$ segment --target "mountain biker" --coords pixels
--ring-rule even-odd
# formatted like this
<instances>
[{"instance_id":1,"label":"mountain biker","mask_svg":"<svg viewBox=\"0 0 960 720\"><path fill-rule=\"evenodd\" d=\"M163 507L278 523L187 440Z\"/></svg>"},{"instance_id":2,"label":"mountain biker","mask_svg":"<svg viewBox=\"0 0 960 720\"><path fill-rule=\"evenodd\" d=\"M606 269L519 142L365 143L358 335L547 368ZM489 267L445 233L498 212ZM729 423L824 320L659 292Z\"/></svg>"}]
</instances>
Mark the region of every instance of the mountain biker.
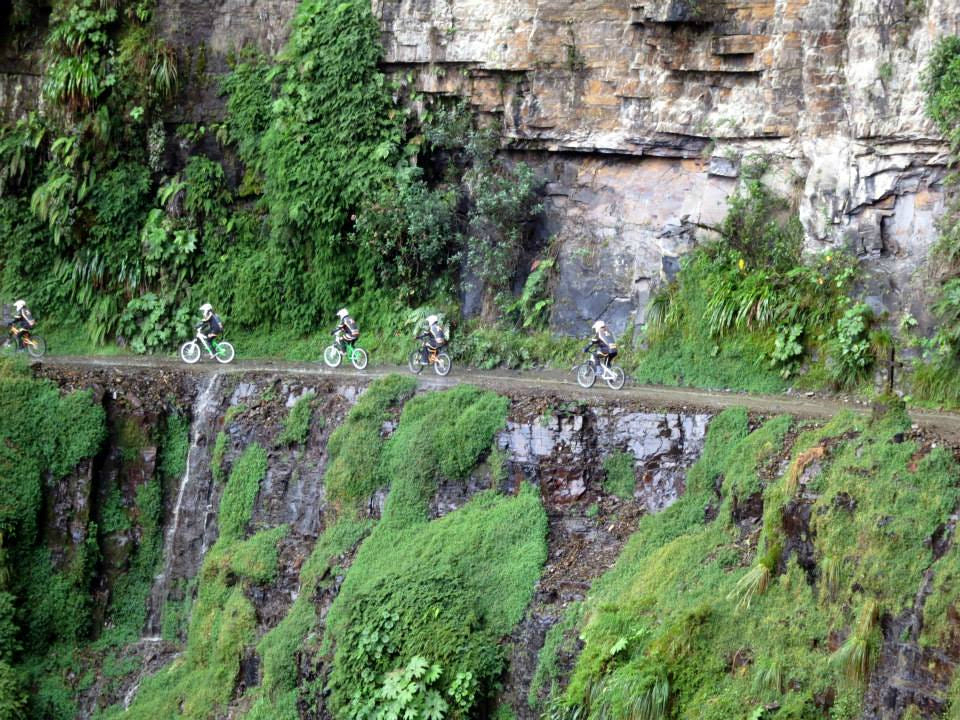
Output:
<instances>
[{"instance_id":1,"label":"mountain biker","mask_svg":"<svg viewBox=\"0 0 960 720\"><path fill-rule=\"evenodd\" d=\"M23 343L21 333L25 330L32 329L36 323L24 300L20 299L14 303L14 314L8 325L9 330L13 333L16 339L17 349L23 350Z\"/></svg>"},{"instance_id":2,"label":"mountain biker","mask_svg":"<svg viewBox=\"0 0 960 720\"><path fill-rule=\"evenodd\" d=\"M336 347L343 353L345 349L345 343L354 343L359 338L360 332L357 323L350 315L346 308L343 308L338 311L337 315L339 323L334 333Z\"/></svg>"},{"instance_id":3,"label":"mountain biker","mask_svg":"<svg viewBox=\"0 0 960 720\"><path fill-rule=\"evenodd\" d=\"M594 334L590 342L584 349L585 353L597 345L598 351L593 354L595 362L598 359L604 366L609 367L610 363L618 354L617 348L616 339L603 320L597 320L592 327Z\"/></svg>"},{"instance_id":4,"label":"mountain biker","mask_svg":"<svg viewBox=\"0 0 960 720\"><path fill-rule=\"evenodd\" d=\"M426 318L428 328L427 332L417 336L417 339L424 341L421 354L421 362L426 365L429 362L428 357L428 352L437 352L445 346L448 342L445 333L437 315L431 315Z\"/></svg>"},{"instance_id":5,"label":"mountain biker","mask_svg":"<svg viewBox=\"0 0 960 720\"><path fill-rule=\"evenodd\" d=\"M197 325L198 335L204 342L212 358L213 352L207 342L217 337L223 333L223 325L219 317L214 312L211 303L205 303L199 308L203 318L202 322Z\"/></svg>"}]
</instances>

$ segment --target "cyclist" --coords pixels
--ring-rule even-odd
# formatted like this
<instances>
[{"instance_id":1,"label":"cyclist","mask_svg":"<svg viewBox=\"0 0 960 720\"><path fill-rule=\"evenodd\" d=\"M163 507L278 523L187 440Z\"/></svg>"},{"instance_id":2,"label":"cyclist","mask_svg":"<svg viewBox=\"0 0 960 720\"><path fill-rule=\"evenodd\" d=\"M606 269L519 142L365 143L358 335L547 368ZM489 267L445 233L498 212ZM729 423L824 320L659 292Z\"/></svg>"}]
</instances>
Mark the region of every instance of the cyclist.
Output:
<instances>
[{"instance_id":1,"label":"cyclist","mask_svg":"<svg viewBox=\"0 0 960 720\"><path fill-rule=\"evenodd\" d=\"M616 339L603 320L597 320L592 327L594 334L589 344L584 349L585 352L590 350L597 345L598 351L593 354L595 361L599 360L604 366L609 367L610 363L617 355L617 348Z\"/></svg>"},{"instance_id":2,"label":"cyclist","mask_svg":"<svg viewBox=\"0 0 960 720\"><path fill-rule=\"evenodd\" d=\"M437 315L429 315L426 320L429 329L424 333L418 336L417 339L424 341L421 354L421 360L423 364L428 364L428 353L432 352L436 353L448 343L445 333Z\"/></svg>"},{"instance_id":3,"label":"cyclist","mask_svg":"<svg viewBox=\"0 0 960 720\"><path fill-rule=\"evenodd\" d=\"M211 303L205 303L199 308L204 320L196 326L198 330L198 335L203 342L211 358L215 355L210 346L209 341L219 336L223 333L223 326L222 322L216 313L214 313Z\"/></svg>"},{"instance_id":4,"label":"cyclist","mask_svg":"<svg viewBox=\"0 0 960 720\"><path fill-rule=\"evenodd\" d=\"M345 343L354 343L359 338L360 332L356 322L349 314L347 308L343 308L338 311L337 315L339 323L334 333L336 347L342 352L345 352Z\"/></svg>"},{"instance_id":5,"label":"cyclist","mask_svg":"<svg viewBox=\"0 0 960 720\"><path fill-rule=\"evenodd\" d=\"M24 348L21 334L23 331L32 329L36 323L24 300L20 299L14 303L14 314L8 325L10 332L15 336L18 351Z\"/></svg>"}]
</instances>

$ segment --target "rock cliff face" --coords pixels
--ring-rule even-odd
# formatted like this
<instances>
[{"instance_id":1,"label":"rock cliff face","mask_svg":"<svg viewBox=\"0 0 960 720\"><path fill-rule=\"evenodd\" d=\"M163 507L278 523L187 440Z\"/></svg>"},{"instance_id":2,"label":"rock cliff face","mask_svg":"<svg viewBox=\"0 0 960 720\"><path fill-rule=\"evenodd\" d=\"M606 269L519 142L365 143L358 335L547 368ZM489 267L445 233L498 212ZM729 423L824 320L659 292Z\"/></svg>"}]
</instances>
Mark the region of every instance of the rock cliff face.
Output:
<instances>
[{"instance_id":1,"label":"rock cliff face","mask_svg":"<svg viewBox=\"0 0 960 720\"><path fill-rule=\"evenodd\" d=\"M254 442L267 449L268 465L253 507L250 529L290 527L280 547L276 579L250 586L249 597L256 610L258 637L281 622L300 591L300 569L330 517L323 478L327 460L327 442L367 384L264 373L199 376L188 372L102 369L79 371L41 366L37 373L58 382L65 390L89 388L107 410L111 439L94 463L85 463L50 492L44 539L61 566L87 541L87 521L100 518L106 496L118 491L121 507L132 508L138 487L158 476L158 438L171 412L190 420L183 476L164 481L162 513L163 553L146 600L147 617L139 640L117 651L131 669L121 677L112 677L90 657L91 683L73 688L79 701L79 717L86 718L114 703L131 703L143 678L168 662L181 650L202 560L218 538L218 509L226 477L245 448ZM563 617L567 605L584 598L593 580L610 567L641 516L667 508L684 492L686 471L701 454L710 415L692 410L651 410L625 403L590 406L545 395L533 398L520 392L511 395L507 426L495 439L507 462L501 491L514 493L525 480L540 488L549 519L548 558L532 604L510 638L510 660L502 699L513 706L519 718L538 718L527 699L546 631ZM95 627L101 628L106 607L143 536L139 522L104 537L94 605ZM494 483L489 467L481 465L467 482L442 482L430 506L435 517L452 512ZM620 450L634 456L634 497L618 498L604 489L603 459ZM276 441L292 406L305 393L315 393L314 416L305 442L293 448ZM245 661L229 718L246 708L244 690L261 682L256 656L251 650L249 662ZM324 617L342 578L316 598L318 617ZM373 519L380 516L387 491L372 495L368 512ZM322 701L316 714L303 717L326 717ZM396 424L387 422L382 433L389 436ZM139 438L133 453L128 438ZM548 685L533 693L545 697Z\"/></svg>"},{"instance_id":2,"label":"rock cliff face","mask_svg":"<svg viewBox=\"0 0 960 720\"><path fill-rule=\"evenodd\" d=\"M725 201L744 167L761 161L769 167L767 179L794 201L804 225L809 250L845 246L863 260L863 289L874 307L926 317L924 287L933 283L924 266L943 202L944 146L923 114L922 69L937 37L960 32L960 7L951 0L372 0L382 27L386 69L428 96L465 97L473 110L502 127L504 150L534 166L545 181L546 200L540 238L556 237L560 247L559 280L552 321L556 329L573 333L601 314L620 332L630 320L642 321L651 290L676 271L678 258L725 214ZM252 44L273 55L284 43L297 0L159 0L156 16L160 32L177 48L186 88L171 114L170 123L216 120L223 112L215 78L227 70L226 58L236 48ZM39 80L35 53L15 54L0 67L0 104L8 118L35 105Z\"/></svg>"},{"instance_id":3,"label":"rock cliff face","mask_svg":"<svg viewBox=\"0 0 960 720\"><path fill-rule=\"evenodd\" d=\"M920 79L926 58L937 37L960 30L960 8L948 0L635 0L629 2L549 0L379 0L374 9L382 19L387 68L413 75L416 86L426 93L467 97L475 111L489 115L502 125L506 146L539 169L548 185L544 232L561 240L559 295L552 322L559 329L572 329L602 313L621 330L632 317L639 321L652 288L675 270L677 259L698 238L698 224L716 224L743 165L764 159L776 183L798 206L810 251L840 245L858 254L868 271L864 286L873 304L894 311L907 308L923 319L924 263L935 234L934 220L942 205L943 147L924 115Z\"/></svg>"}]
</instances>

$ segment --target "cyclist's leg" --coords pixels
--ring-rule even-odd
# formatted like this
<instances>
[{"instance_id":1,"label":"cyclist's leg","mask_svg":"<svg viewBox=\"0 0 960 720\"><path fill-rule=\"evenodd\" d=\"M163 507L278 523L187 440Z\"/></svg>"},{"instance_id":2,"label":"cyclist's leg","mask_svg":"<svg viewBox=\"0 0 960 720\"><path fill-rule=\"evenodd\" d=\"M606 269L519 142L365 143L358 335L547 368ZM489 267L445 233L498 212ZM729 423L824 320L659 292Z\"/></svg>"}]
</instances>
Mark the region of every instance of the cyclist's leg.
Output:
<instances>
[{"instance_id":1,"label":"cyclist's leg","mask_svg":"<svg viewBox=\"0 0 960 720\"><path fill-rule=\"evenodd\" d=\"M610 367L614 359L618 353L617 349L610 350L606 359L606 363L607 367Z\"/></svg>"}]
</instances>

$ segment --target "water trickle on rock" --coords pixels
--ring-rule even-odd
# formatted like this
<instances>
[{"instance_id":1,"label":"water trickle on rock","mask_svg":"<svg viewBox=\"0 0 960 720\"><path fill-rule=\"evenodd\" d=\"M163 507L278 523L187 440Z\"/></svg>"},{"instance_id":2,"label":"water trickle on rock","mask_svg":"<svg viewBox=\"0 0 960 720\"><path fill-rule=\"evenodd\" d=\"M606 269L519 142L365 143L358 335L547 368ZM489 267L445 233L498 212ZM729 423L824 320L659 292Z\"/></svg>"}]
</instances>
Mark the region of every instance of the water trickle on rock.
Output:
<instances>
[{"instance_id":1,"label":"water trickle on rock","mask_svg":"<svg viewBox=\"0 0 960 720\"><path fill-rule=\"evenodd\" d=\"M222 374L213 374L206 381L196 398L193 409L190 443L185 467L170 521L165 533L163 553L164 569L156 576L150 596L145 634L150 637L158 637L162 634L163 615L173 579L193 576L181 571L186 567L198 566L208 546L205 537L209 502L198 503L197 499L210 494L212 479L205 450L219 403L218 390ZM199 552L193 550L199 544Z\"/></svg>"}]
</instances>

